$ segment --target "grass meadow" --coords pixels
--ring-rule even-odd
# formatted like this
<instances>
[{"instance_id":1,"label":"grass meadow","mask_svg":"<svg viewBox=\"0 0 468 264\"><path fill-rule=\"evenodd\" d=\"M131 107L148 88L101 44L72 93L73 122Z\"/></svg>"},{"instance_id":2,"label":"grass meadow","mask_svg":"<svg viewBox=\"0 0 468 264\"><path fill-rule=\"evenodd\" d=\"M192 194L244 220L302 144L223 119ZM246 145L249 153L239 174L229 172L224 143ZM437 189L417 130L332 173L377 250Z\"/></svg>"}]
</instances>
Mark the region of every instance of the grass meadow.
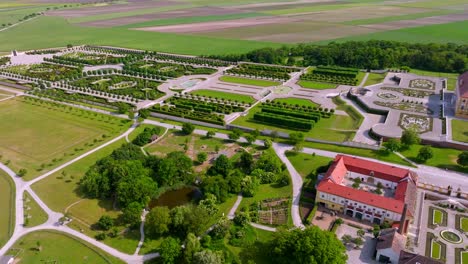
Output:
<instances>
[{"instance_id":1,"label":"grass meadow","mask_svg":"<svg viewBox=\"0 0 468 264\"><path fill-rule=\"evenodd\" d=\"M2 161L12 168L16 172L23 168L28 171L24 178L29 180L86 151L99 145L99 143L118 134L126 129L130 125L122 123L123 119L111 117L61 105L53 105L44 101L33 102L20 99L11 99L0 103L0 118L3 124L0 134L0 152L2 156Z\"/></svg>"},{"instance_id":2,"label":"grass meadow","mask_svg":"<svg viewBox=\"0 0 468 264\"><path fill-rule=\"evenodd\" d=\"M451 120L452 135L452 139L456 141L467 142L468 142L468 121L464 120L454 119Z\"/></svg>"},{"instance_id":3,"label":"grass meadow","mask_svg":"<svg viewBox=\"0 0 468 264\"><path fill-rule=\"evenodd\" d=\"M468 168L463 168L457 164L457 160L458 156L462 151L454 149L448 148L443 148L431 147L433 151L433 157L425 162L425 166L426 165L437 167L443 169L448 169L468 173ZM405 150L400 152L402 154L406 157L413 161L418 163L420 162L417 158L418 153L422 145L414 145L409 148Z\"/></svg>"},{"instance_id":4,"label":"grass meadow","mask_svg":"<svg viewBox=\"0 0 468 264\"><path fill-rule=\"evenodd\" d=\"M30 227L32 227L40 225L44 223L48 220L48 216L38 204L26 190L23 195L25 210L24 209L25 226Z\"/></svg>"},{"instance_id":5,"label":"grass meadow","mask_svg":"<svg viewBox=\"0 0 468 264\"><path fill-rule=\"evenodd\" d=\"M4 245L12 234L14 230L15 216L15 186L12 180L8 174L2 170L0 170L0 212L2 212L2 217L0 217L0 248Z\"/></svg>"},{"instance_id":6,"label":"grass meadow","mask_svg":"<svg viewBox=\"0 0 468 264\"><path fill-rule=\"evenodd\" d=\"M16 258L21 259L21 263L68 263L72 262L79 263L93 263L97 264L104 263L124 263L124 262L79 239L73 237L64 233L49 231L35 231L37 232L30 233L20 238L10 249L7 254L12 255L17 255Z\"/></svg>"}]
</instances>

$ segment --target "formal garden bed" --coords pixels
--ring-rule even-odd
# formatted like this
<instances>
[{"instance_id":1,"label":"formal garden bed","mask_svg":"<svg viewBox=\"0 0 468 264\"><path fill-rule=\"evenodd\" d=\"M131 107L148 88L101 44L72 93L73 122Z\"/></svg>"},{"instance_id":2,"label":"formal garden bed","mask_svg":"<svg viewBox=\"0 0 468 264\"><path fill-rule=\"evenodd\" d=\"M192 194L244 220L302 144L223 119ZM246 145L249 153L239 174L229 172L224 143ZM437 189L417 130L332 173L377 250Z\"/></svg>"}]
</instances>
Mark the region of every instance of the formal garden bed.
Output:
<instances>
[{"instance_id":1,"label":"formal garden bed","mask_svg":"<svg viewBox=\"0 0 468 264\"><path fill-rule=\"evenodd\" d=\"M434 259L439 260L444 262L446 258L447 248L446 244L440 241L433 233L429 232L428 232L426 237L426 241L425 254L426 256Z\"/></svg>"},{"instance_id":2,"label":"formal garden bed","mask_svg":"<svg viewBox=\"0 0 468 264\"><path fill-rule=\"evenodd\" d=\"M95 53L83 52L79 51L77 52L73 52L62 55L59 56L55 55L50 59L45 58L45 61L50 61L62 64L67 64L78 65L82 64L87 65L94 65L113 64L117 64L125 62L128 58L124 55L114 55Z\"/></svg>"},{"instance_id":3,"label":"formal garden bed","mask_svg":"<svg viewBox=\"0 0 468 264\"><path fill-rule=\"evenodd\" d=\"M267 199L254 203L249 206L250 215L253 222L269 225L283 225L287 224L288 220L288 215L290 203L290 197L285 197L283 198L275 198Z\"/></svg>"},{"instance_id":4,"label":"formal garden bed","mask_svg":"<svg viewBox=\"0 0 468 264\"><path fill-rule=\"evenodd\" d=\"M232 75L249 77L258 78L263 78L275 80L282 81L288 80L290 77L289 73L297 72L302 70L298 68L286 67L280 67L267 65L245 64L241 64L236 67L225 71L225 74Z\"/></svg>"},{"instance_id":5,"label":"formal garden bed","mask_svg":"<svg viewBox=\"0 0 468 264\"><path fill-rule=\"evenodd\" d=\"M6 65L10 63L10 57L0 57L0 66Z\"/></svg>"},{"instance_id":6,"label":"formal garden bed","mask_svg":"<svg viewBox=\"0 0 468 264\"><path fill-rule=\"evenodd\" d=\"M398 96L391 93L385 92L381 92L377 94L377 98L378 97L385 100L396 100L400 98Z\"/></svg>"},{"instance_id":7,"label":"formal garden bed","mask_svg":"<svg viewBox=\"0 0 468 264\"><path fill-rule=\"evenodd\" d=\"M468 231L468 216L464 215L457 214L455 217L455 225L456 229L460 231L460 232L467 233Z\"/></svg>"},{"instance_id":8,"label":"formal garden bed","mask_svg":"<svg viewBox=\"0 0 468 264\"><path fill-rule=\"evenodd\" d=\"M55 64L47 63L40 63L42 64L24 65L12 66L3 70L7 72L33 78L36 78L48 81L56 81L71 78L81 77L82 73L82 69L78 67L67 66Z\"/></svg>"},{"instance_id":9,"label":"formal garden bed","mask_svg":"<svg viewBox=\"0 0 468 264\"><path fill-rule=\"evenodd\" d=\"M405 101L404 100L400 102L388 102L374 101L373 103L376 105L385 107L397 110L406 111L425 114L433 114L432 110L425 106L424 106L422 102L410 101L409 100Z\"/></svg>"},{"instance_id":10,"label":"formal garden bed","mask_svg":"<svg viewBox=\"0 0 468 264\"><path fill-rule=\"evenodd\" d=\"M436 228L438 226L447 226L448 216L448 215L446 211L432 206L429 207L428 222L428 227L432 229Z\"/></svg>"},{"instance_id":11,"label":"formal garden bed","mask_svg":"<svg viewBox=\"0 0 468 264\"><path fill-rule=\"evenodd\" d=\"M304 74L300 76L301 81L311 81L336 84L353 85L353 86L357 84L358 80L357 78L359 71L358 69L341 67L335 66L318 66L309 73Z\"/></svg>"},{"instance_id":12,"label":"formal garden bed","mask_svg":"<svg viewBox=\"0 0 468 264\"><path fill-rule=\"evenodd\" d=\"M414 115L405 113L401 113L399 119L398 124L401 128L405 130L408 129L414 129L420 133L424 133L430 131L432 131L433 122L432 118L425 116Z\"/></svg>"},{"instance_id":13,"label":"formal garden bed","mask_svg":"<svg viewBox=\"0 0 468 264\"><path fill-rule=\"evenodd\" d=\"M457 244L459 244L463 242L463 241L462 237L457 234L456 233L449 230L444 230L440 232L440 236L445 240L450 243Z\"/></svg>"},{"instance_id":14,"label":"formal garden bed","mask_svg":"<svg viewBox=\"0 0 468 264\"><path fill-rule=\"evenodd\" d=\"M143 73L147 73L175 78L180 77L186 75L195 75L200 74L209 75L214 73L217 71L215 68L201 67L195 67L190 65L184 64L180 64L165 62L163 63L154 61L146 60L141 60L141 61L126 63L123 70Z\"/></svg>"},{"instance_id":15,"label":"formal garden bed","mask_svg":"<svg viewBox=\"0 0 468 264\"><path fill-rule=\"evenodd\" d=\"M142 79L134 77L125 76L117 75L109 75L107 76L98 76L82 78L74 81L70 82L70 84L76 87L83 88L89 88L93 90L120 95L125 95L140 99L147 99L154 100L163 96L165 94L158 90L159 82Z\"/></svg>"},{"instance_id":16,"label":"formal garden bed","mask_svg":"<svg viewBox=\"0 0 468 264\"><path fill-rule=\"evenodd\" d=\"M409 82L409 88L424 89L431 90L435 90L435 83L432 81L425 79L414 79Z\"/></svg>"},{"instance_id":17,"label":"formal garden bed","mask_svg":"<svg viewBox=\"0 0 468 264\"><path fill-rule=\"evenodd\" d=\"M383 87L379 89L393 91L403 94L405 96L411 97L422 98L430 96L436 94L433 92L425 91L410 89L403 88L387 87Z\"/></svg>"}]
</instances>

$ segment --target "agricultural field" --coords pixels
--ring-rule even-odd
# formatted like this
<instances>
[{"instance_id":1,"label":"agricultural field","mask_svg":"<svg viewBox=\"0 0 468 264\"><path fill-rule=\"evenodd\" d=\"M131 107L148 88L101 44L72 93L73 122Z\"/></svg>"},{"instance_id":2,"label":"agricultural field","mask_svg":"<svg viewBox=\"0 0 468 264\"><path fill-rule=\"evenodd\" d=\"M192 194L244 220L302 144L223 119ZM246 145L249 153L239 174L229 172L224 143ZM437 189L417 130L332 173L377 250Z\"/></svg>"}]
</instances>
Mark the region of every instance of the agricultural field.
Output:
<instances>
[{"instance_id":1,"label":"agricultural field","mask_svg":"<svg viewBox=\"0 0 468 264\"><path fill-rule=\"evenodd\" d=\"M456 141L467 142L468 142L468 121L460 120L456 119L452 119L451 121L452 135L452 139Z\"/></svg>"},{"instance_id":2,"label":"agricultural field","mask_svg":"<svg viewBox=\"0 0 468 264\"><path fill-rule=\"evenodd\" d=\"M12 234L14 229L15 213L15 187L13 182L8 174L2 170L0 170L0 211L5 212L4 216L0 218L0 247L4 245Z\"/></svg>"},{"instance_id":3,"label":"agricultural field","mask_svg":"<svg viewBox=\"0 0 468 264\"><path fill-rule=\"evenodd\" d=\"M129 124L120 119L93 113L82 110L37 100L11 99L0 103L0 117L3 122L3 128L0 133L0 153L2 153L2 161L17 172L21 169L27 169L24 179L31 179L70 159L83 152L96 146L123 131Z\"/></svg>"},{"instance_id":4,"label":"agricultural field","mask_svg":"<svg viewBox=\"0 0 468 264\"><path fill-rule=\"evenodd\" d=\"M97 263L124 263L123 261L111 256L106 253L83 241L62 233L50 231L37 231L20 238L10 249L7 254L15 256L23 262L26 263L54 262L67 263L70 259L79 260L84 262Z\"/></svg>"}]
</instances>

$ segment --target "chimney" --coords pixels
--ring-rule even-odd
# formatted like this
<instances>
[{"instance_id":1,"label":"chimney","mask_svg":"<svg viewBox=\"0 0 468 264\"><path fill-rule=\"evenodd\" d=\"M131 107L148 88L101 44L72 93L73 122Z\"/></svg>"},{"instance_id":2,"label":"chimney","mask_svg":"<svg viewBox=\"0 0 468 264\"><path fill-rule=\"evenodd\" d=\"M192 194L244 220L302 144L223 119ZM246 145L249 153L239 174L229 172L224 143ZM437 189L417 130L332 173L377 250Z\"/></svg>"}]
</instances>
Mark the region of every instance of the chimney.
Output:
<instances>
[{"instance_id":1,"label":"chimney","mask_svg":"<svg viewBox=\"0 0 468 264\"><path fill-rule=\"evenodd\" d=\"M403 234L405 228L405 224L407 211L407 205L405 202L402 214L400 221L400 224L398 229L398 233Z\"/></svg>"}]
</instances>

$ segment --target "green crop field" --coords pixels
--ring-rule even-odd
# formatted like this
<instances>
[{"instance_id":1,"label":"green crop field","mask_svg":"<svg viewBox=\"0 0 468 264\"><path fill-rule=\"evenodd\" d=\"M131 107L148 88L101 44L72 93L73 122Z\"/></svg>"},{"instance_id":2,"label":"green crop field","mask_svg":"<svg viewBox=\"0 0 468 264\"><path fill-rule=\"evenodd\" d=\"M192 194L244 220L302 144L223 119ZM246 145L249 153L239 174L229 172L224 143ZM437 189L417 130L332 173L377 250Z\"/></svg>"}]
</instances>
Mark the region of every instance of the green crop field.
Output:
<instances>
[{"instance_id":1,"label":"green crop field","mask_svg":"<svg viewBox=\"0 0 468 264\"><path fill-rule=\"evenodd\" d=\"M12 234L14 229L15 213L15 186L13 182L8 174L2 170L0 170L0 211L3 212L0 218L0 248L8 241L8 239Z\"/></svg>"},{"instance_id":2,"label":"green crop field","mask_svg":"<svg viewBox=\"0 0 468 264\"><path fill-rule=\"evenodd\" d=\"M70 263L71 260L76 263L124 263L124 262L106 253L83 241L63 233L48 231L35 231L37 232L30 233L20 238L10 249L7 254L16 256L17 259L21 259L21 263ZM37 242L40 241L40 250L39 250Z\"/></svg>"},{"instance_id":3,"label":"green crop field","mask_svg":"<svg viewBox=\"0 0 468 264\"><path fill-rule=\"evenodd\" d=\"M197 90L192 92L191 93L191 94L220 99L235 101L248 103L252 103L256 101L253 97L246 95L223 92L211 90Z\"/></svg>"},{"instance_id":4,"label":"green crop field","mask_svg":"<svg viewBox=\"0 0 468 264\"><path fill-rule=\"evenodd\" d=\"M297 84L304 88L316 89L317 90L333 89L337 87L337 85L336 84L326 83L317 82L313 81L309 81L301 80L302 81L298 81Z\"/></svg>"},{"instance_id":5,"label":"green crop field","mask_svg":"<svg viewBox=\"0 0 468 264\"><path fill-rule=\"evenodd\" d=\"M72 158L88 149L95 147L104 140L103 135L109 138L118 134L128 127L129 123L123 124L121 119L92 113L74 108L62 106L55 106L42 101L37 102L25 101L21 99L14 99L0 102L0 118L3 124L0 133L0 152L3 156L3 160L9 160L8 165L17 172L24 167L27 171L24 179L31 179Z\"/></svg>"},{"instance_id":6,"label":"green crop field","mask_svg":"<svg viewBox=\"0 0 468 264\"><path fill-rule=\"evenodd\" d=\"M451 123L452 133L452 139L456 141L467 142L468 142L468 121L455 119L452 119Z\"/></svg>"},{"instance_id":7,"label":"green crop field","mask_svg":"<svg viewBox=\"0 0 468 264\"><path fill-rule=\"evenodd\" d=\"M438 11L434 11L419 13L402 15L390 16L380 17L376 18L362 19L354 20L346 22L345 23L349 25L358 25L377 24L387 22L397 21L404 20L413 20L415 19L429 17L434 16L438 16L456 13L460 13L460 10L436 10Z\"/></svg>"},{"instance_id":8,"label":"green crop field","mask_svg":"<svg viewBox=\"0 0 468 264\"><path fill-rule=\"evenodd\" d=\"M65 46L68 44L80 45L84 44L95 45L109 45L147 50L154 50L174 53L200 55L242 53L267 46L272 47L279 47L282 45L273 43L241 40L223 39L208 37L179 35L166 33L148 32L133 30L124 30L120 28L104 28L84 27L72 24L61 18L55 17L41 17L31 22L27 22L11 29L0 32L0 39L8 39L9 41L0 42L0 51L25 50ZM54 32L54 34L48 34L48 32Z\"/></svg>"},{"instance_id":9,"label":"green crop field","mask_svg":"<svg viewBox=\"0 0 468 264\"><path fill-rule=\"evenodd\" d=\"M46 222L48 218L47 214L45 213L35 200L33 200L31 196L28 192L24 192L23 197L24 197L24 201L25 211L24 210L25 218L25 226L30 227L32 227L37 226Z\"/></svg>"},{"instance_id":10,"label":"green crop field","mask_svg":"<svg viewBox=\"0 0 468 264\"><path fill-rule=\"evenodd\" d=\"M291 97L287 98L279 98L272 100L275 102L280 102L295 105L304 106L319 107L319 105L310 100L298 98L294 98Z\"/></svg>"},{"instance_id":11,"label":"green crop field","mask_svg":"<svg viewBox=\"0 0 468 264\"><path fill-rule=\"evenodd\" d=\"M223 76L219 78L220 81L232 83L242 84L256 86L266 87L279 85L281 83L274 81L264 80L254 79L244 78L229 76Z\"/></svg>"}]
</instances>

